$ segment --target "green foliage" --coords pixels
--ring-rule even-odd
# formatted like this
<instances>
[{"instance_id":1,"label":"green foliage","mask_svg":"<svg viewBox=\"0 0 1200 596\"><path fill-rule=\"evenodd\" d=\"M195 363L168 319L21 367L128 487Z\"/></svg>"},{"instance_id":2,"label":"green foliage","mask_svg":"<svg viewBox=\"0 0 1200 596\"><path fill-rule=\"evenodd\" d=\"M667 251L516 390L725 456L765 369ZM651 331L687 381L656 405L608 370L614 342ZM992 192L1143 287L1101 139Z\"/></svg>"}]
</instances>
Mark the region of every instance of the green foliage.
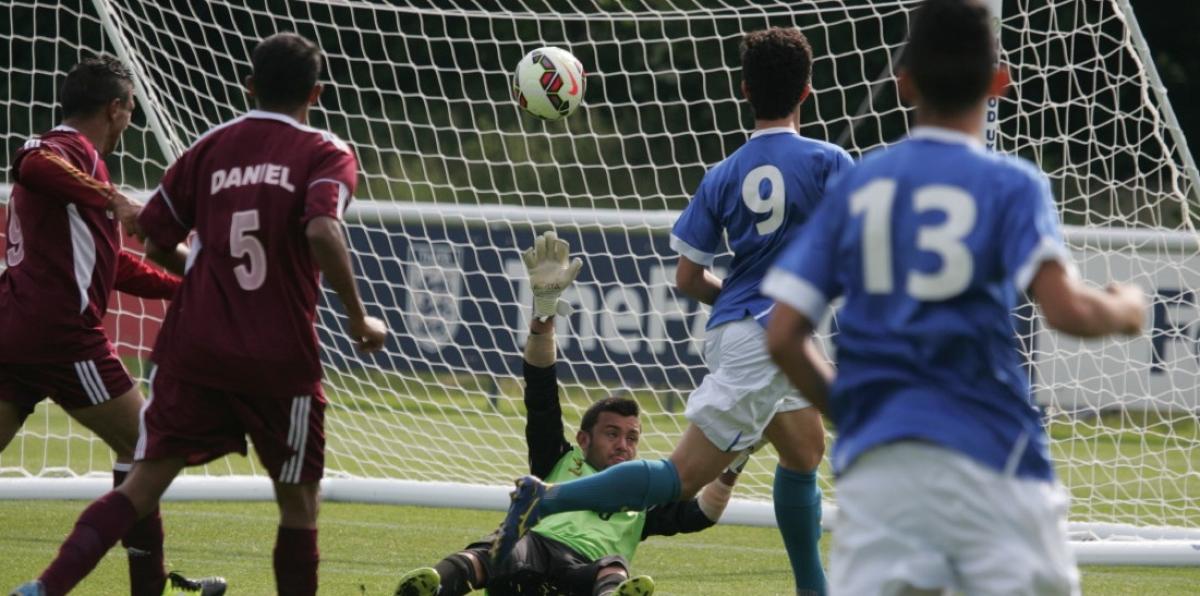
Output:
<instances>
[{"instance_id":1,"label":"green foliage","mask_svg":"<svg viewBox=\"0 0 1200 596\"><path fill-rule=\"evenodd\" d=\"M801 7L744 0L566 0L559 2L516 0L411 0L406 3L249 1L236 3L109 1L122 27L124 42L143 64L143 83L159 100L142 108L120 154L109 161L117 180L130 187L153 187L166 164L157 139L146 127L146 109L163 119L175 152L202 133L251 107L241 83L249 71L248 53L259 38L288 29L318 40L329 56L325 90L311 123L335 131L353 144L362 163L363 183L358 196L384 200L634 209L679 209L685 204L706 169L740 145L752 123L740 94L738 43L743 32L769 26L800 27L814 46L813 95L802 112L803 134L843 145L856 155L901 137L909 126L892 79L913 2L819 2ZM1108 2L1010 2L1001 44L1017 85L1001 107L1002 148L1035 160L1052 175L1067 223L1093 225L1116 221L1174 228L1181 223L1179 168L1178 147L1159 127L1163 116L1125 39L1124 23ZM3 161L20 141L54 124L55 87L66 69L85 53L115 50L89 1L69 0L8 7L12 44L0 44L0 97L9 97ZM585 108L565 121L546 123L521 115L511 101L511 69L526 51L540 44L568 47L589 71ZM1175 44L1155 54L1172 82L1195 63ZM1152 23L1166 11L1151 3L1138 3Z\"/></svg>"}]
</instances>

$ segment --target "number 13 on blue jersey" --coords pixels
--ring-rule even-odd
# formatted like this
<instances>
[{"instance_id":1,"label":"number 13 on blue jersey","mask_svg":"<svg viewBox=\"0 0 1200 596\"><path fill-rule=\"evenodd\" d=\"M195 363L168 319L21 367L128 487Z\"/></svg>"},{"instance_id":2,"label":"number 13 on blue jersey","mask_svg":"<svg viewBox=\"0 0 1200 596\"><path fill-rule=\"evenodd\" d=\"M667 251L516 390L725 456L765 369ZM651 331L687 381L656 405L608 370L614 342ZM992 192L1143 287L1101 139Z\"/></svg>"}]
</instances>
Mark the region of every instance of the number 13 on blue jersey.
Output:
<instances>
[{"instance_id":1,"label":"number 13 on blue jersey","mask_svg":"<svg viewBox=\"0 0 1200 596\"><path fill-rule=\"evenodd\" d=\"M963 189L945 185L930 185L917 188L913 194L912 209L917 215L929 211L938 211L944 213L944 221L938 224L919 226L916 232L916 246L918 250L936 253L941 259L941 266L934 273L909 269L904 290L914 299L930 301L944 300L961 294L969 285L974 267L972 253L963 241L973 228L976 220L976 206L974 198ZM863 218L862 251L864 289L870 294L891 294L894 290L892 231L896 190L896 181L889 179L878 179L865 185L850 196L850 214Z\"/></svg>"}]
</instances>

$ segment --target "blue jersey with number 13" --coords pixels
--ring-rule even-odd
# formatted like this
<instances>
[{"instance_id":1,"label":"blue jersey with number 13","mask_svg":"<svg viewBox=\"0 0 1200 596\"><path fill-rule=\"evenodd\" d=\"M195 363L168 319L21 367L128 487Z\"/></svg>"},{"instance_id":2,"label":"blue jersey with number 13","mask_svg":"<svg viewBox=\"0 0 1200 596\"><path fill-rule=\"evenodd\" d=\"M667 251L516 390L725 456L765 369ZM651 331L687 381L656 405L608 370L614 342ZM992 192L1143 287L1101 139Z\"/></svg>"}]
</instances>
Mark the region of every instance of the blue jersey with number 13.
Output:
<instances>
[{"instance_id":1,"label":"blue jersey with number 13","mask_svg":"<svg viewBox=\"0 0 1200 596\"><path fill-rule=\"evenodd\" d=\"M844 295L845 303L837 314L837 377L831 390L830 407L839 435L833 456L835 472L841 473L866 451L894 441L919 440L953 449L993 469L1023 477L1049 479L1053 476L1039 413L1032 400L1010 313L1042 263L1053 258L1069 266L1047 178L1029 162L984 150L978 140L947 129L916 128L911 137L890 148L873 153L839 181L793 245L784 252L764 283L764 292L797 309L816 323L831 300Z\"/></svg>"},{"instance_id":2,"label":"blue jersey with number 13","mask_svg":"<svg viewBox=\"0 0 1200 596\"><path fill-rule=\"evenodd\" d=\"M836 145L802 137L792 128L772 128L755 131L744 145L707 173L689 204L672 228L671 245L679 254L700 265L711 266L724 232L734 257L707 324L709 329L727 322L753 317L764 323L773 301L759 292L763 276L787 243L795 229L805 222L821 201L828 182L834 175L852 165L850 156Z\"/></svg>"}]
</instances>

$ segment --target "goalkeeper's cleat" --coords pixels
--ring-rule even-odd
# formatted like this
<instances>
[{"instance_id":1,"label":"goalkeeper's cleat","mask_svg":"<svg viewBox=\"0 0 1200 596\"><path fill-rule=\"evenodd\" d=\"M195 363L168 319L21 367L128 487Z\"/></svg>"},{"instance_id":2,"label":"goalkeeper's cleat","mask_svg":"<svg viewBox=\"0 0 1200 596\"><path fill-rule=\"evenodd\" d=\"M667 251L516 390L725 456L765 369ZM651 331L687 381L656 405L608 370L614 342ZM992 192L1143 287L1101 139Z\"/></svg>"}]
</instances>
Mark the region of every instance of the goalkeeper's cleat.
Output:
<instances>
[{"instance_id":1,"label":"goalkeeper's cleat","mask_svg":"<svg viewBox=\"0 0 1200 596\"><path fill-rule=\"evenodd\" d=\"M539 506L547 488L546 484L534 476L526 476L516 481L516 489L512 494L510 506L490 550L493 562L500 563L506 560L517 543L525 534L537 524L541 517Z\"/></svg>"},{"instance_id":2,"label":"goalkeeper's cleat","mask_svg":"<svg viewBox=\"0 0 1200 596\"><path fill-rule=\"evenodd\" d=\"M9 596L45 596L46 592L44 587L40 580L32 580L21 585L11 591Z\"/></svg>"},{"instance_id":3,"label":"goalkeeper's cleat","mask_svg":"<svg viewBox=\"0 0 1200 596\"><path fill-rule=\"evenodd\" d=\"M651 577L646 575L641 575L625 579L611 594L611 596L653 596L655 589L655 584Z\"/></svg>"},{"instance_id":4,"label":"goalkeeper's cleat","mask_svg":"<svg viewBox=\"0 0 1200 596\"><path fill-rule=\"evenodd\" d=\"M206 577L194 579L190 579L176 572L169 572L163 591L164 596L176 596L180 594L190 595L195 594L202 596L223 596L227 588L227 581L222 577Z\"/></svg>"},{"instance_id":5,"label":"goalkeeper's cleat","mask_svg":"<svg viewBox=\"0 0 1200 596\"><path fill-rule=\"evenodd\" d=\"M394 596L435 596L439 593L441 577L435 569L426 567L413 570L408 572L401 577Z\"/></svg>"}]
</instances>

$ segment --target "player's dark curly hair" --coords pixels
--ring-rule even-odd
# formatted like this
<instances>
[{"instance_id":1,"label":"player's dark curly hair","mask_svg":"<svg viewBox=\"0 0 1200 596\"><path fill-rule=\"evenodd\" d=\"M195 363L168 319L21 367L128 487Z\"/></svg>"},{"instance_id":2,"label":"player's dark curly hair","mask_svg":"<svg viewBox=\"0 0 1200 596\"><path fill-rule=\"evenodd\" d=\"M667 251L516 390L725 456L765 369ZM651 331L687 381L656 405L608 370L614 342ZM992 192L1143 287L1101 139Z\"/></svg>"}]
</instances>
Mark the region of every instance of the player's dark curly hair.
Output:
<instances>
[{"instance_id":1,"label":"player's dark curly hair","mask_svg":"<svg viewBox=\"0 0 1200 596\"><path fill-rule=\"evenodd\" d=\"M757 119L777 119L785 117L797 107L805 88L810 84L812 64L812 49L807 39L798 29L774 27L745 34L741 46L741 57L743 77L749 92L749 99Z\"/></svg>"},{"instance_id":2,"label":"player's dark curly hair","mask_svg":"<svg viewBox=\"0 0 1200 596\"><path fill-rule=\"evenodd\" d=\"M67 75L60 90L60 103L64 119L79 115L87 116L96 112L116 99L127 100L132 97L133 81L130 71L116 58L110 55L100 55L86 58L74 66Z\"/></svg>"},{"instance_id":3,"label":"player's dark curly hair","mask_svg":"<svg viewBox=\"0 0 1200 596\"><path fill-rule=\"evenodd\" d=\"M261 108L272 109L290 109L304 104L322 73L323 65L323 53L315 43L295 33L281 32L266 38L255 47L251 56L255 94Z\"/></svg>"},{"instance_id":4,"label":"player's dark curly hair","mask_svg":"<svg viewBox=\"0 0 1200 596\"><path fill-rule=\"evenodd\" d=\"M909 40L900 64L909 72L925 105L934 111L945 114L955 114L971 108L987 95L995 69L997 52L987 7L977 0L926 0L914 13L909 31Z\"/></svg>"},{"instance_id":5,"label":"player's dark curly hair","mask_svg":"<svg viewBox=\"0 0 1200 596\"><path fill-rule=\"evenodd\" d=\"M590 434L602 412L612 412L625 417L639 415L639 406L635 400L628 398L616 396L610 396L597 401L586 410L581 422L581 430Z\"/></svg>"}]
</instances>

